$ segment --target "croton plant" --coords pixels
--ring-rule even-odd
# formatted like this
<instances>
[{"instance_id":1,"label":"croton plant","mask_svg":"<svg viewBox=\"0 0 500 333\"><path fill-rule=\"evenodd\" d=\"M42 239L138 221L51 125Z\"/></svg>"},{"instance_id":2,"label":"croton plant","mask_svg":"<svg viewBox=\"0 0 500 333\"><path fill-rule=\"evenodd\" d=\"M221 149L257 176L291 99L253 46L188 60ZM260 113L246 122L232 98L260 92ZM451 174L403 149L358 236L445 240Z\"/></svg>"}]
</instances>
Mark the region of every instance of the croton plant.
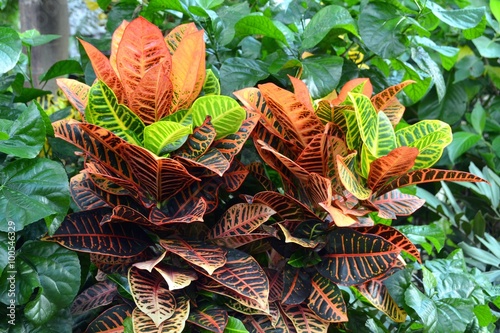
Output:
<instances>
[{"instance_id":1,"label":"croton plant","mask_svg":"<svg viewBox=\"0 0 500 333\"><path fill-rule=\"evenodd\" d=\"M110 58L85 41L81 41L90 59L97 78L92 87L68 78L57 82L81 116L81 121L65 120L54 123L55 135L77 146L84 158L84 169L71 179L71 192L79 211L69 214L55 235L46 238L73 250L88 253L98 273L90 279L95 282L75 299L71 312L88 323L87 332L131 330L138 332L222 331L241 323L251 332L326 332L331 325L341 325L350 318L342 290L355 289L396 322L404 321L406 315L389 294L382 281L405 264L402 251L420 261L418 249L396 228L374 222L374 217L388 219L412 214L424 201L398 188L433 181L483 181L470 173L430 169L453 138L448 124L428 119L410 126L397 126L405 109L394 96L411 82L405 82L373 96L369 80L355 79L319 101L312 101L304 82L291 76L294 93L270 83L234 92L242 105L232 98L220 95L218 79L205 65L204 34L193 24L180 25L164 37L161 31L142 17L123 24L113 33ZM252 141L261 160L245 165L237 159L247 141ZM270 181L266 174L273 169L279 180Z\"/></svg>"}]
</instances>

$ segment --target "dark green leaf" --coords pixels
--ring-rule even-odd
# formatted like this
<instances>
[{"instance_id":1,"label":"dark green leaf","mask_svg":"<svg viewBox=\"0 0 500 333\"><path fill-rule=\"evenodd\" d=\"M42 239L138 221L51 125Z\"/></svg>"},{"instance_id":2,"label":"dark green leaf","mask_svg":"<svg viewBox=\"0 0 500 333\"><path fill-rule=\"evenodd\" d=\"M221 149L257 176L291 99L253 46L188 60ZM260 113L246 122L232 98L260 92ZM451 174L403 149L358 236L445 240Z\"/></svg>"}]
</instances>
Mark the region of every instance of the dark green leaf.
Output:
<instances>
[{"instance_id":1,"label":"dark green leaf","mask_svg":"<svg viewBox=\"0 0 500 333\"><path fill-rule=\"evenodd\" d=\"M18 34L14 29L7 27L0 27L0 74L6 73L14 67L18 61L21 54L22 48L22 44Z\"/></svg>"},{"instance_id":2,"label":"dark green leaf","mask_svg":"<svg viewBox=\"0 0 500 333\"><path fill-rule=\"evenodd\" d=\"M470 323L474 315L472 301L471 299L456 299L451 298L447 299L443 299L435 301L438 316L437 321L437 325L432 332L440 333L457 332L466 332L467 325Z\"/></svg>"},{"instance_id":3,"label":"dark green leaf","mask_svg":"<svg viewBox=\"0 0 500 333\"><path fill-rule=\"evenodd\" d=\"M47 72L40 77L40 81L43 82L61 76L71 74L83 74L83 70L79 62L74 60L62 60L57 62L48 69Z\"/></svg>"},{"instance_id":4,"label":"dark green leaf","mask_svg":"<svg viewBox=\"0 0 500 333\"><path fill-rule=\"evenodd\" d=\"M436 88L437 93L438 97L438 101L442 101L445 95L446 91L446 85L441 70L438 66L426 51L421 47L411 48L411 57L422 70L429 74L433 81Z\"/></svg>"},{"instance_id":5,"label":"dark green leaf","mask_svg":"<svg viewBox=\"0 0 500 333\"><path fill-rule=\"evenodd\" d=\"M33 30L28 30L20 34L20 36L21 40L24 45L28 45L33 47L43 45L61 37L62 36L56 35L51 35L49 34L45 35L41 35L39 31L32 29Z\"/></svg>"},{"instance_id":6,"label":"dark green leaf","mask_svg":"<svg viewBox=\"0 0 500 333\"><path fill-rule=\"evenodd\" d=\"M358 34L355 23L348 10L340 6L335 5L331 5L323 8L317 13L313 17L304 30L302 38L302 49L307 49L316 46L328 33L332 28L341 28L346 30L357 36Z\"/></svg>"},{"instance_id":7,"label":"dark green leaf","mask_svg":"<svg viewBox=\"0 0 500 333\"><path fill-rule=\"evenodd\" d=\"M68 181L65 170L59 163L45 159L34 159L30 160L17 160L7 165L4 169L0 171L0 231L7 231L8 221L14 221L16 225L16 231L22 230L25 226L38 220L53 215L64 216L67 212L70 202Z\"/></svg>"},{"instance_id":8,"label":"dark green leaf","mask_svg":"<svg viewBox=\"0 0 500 333\"><path fill-rule=\"evenodd\" d=\"M438 252L443 248L445 242L447 237L445 231L436 224L431 224L429 225L416 226L412 225L401 226L397 228L397 229L406 235L413 243L421 245L426 248L427 252L432 253L432 244ZM427 240L431 242L431 246L425 246L428 244Z\"/></svg>"},{"instance_id":9,"label":"dark green leaf","mask_svg":"<svg viewBox=\"0 0 500 333\"><path fill-rule=\"evenodd\" d=\"M480 103L477 103L471 113L471 123L474 129L478 134L482 134L486 124L486 113L484 109Z\"/></svg>"},{"instance_id":10,"label":"dark green leaf","mask_svg":"<svg viewBox=\"0 0 500 333\"><path fill-rule=\"evenodd\" d=\"M12 122L4 119L0 119L0 132L4 132L8 135L8 139L0 141L0 152L1 152L23 158L33 158L38 155L45 142L45 134L46 136L45 124L35 103L31 103L19 116L17 120Z\"/></svg>"},{"instance_id":11,"label":"dark green leaf","mask_svg":"<svg viewBox=\"0 0 500 333\"><path fill-rule=\"evenodd\" d=\"M480 135L468 132L457 132L453 134L453 140L451 144L446 148L450 160L453 164L456 160L456 159L466 152L477 143L481 139Z\"/></svg>"},{"instance_id":12,"label":"dark green leaf","mask_svg":"<svg viewBox=\"0 0 500 333\"><path fill-rule=\"evenodd\" d=\"M378 2L376 3L371 3L365 6L361 13L358 21L359 31L362 39L370 50L383 58L395 58L405 52L407 41L406 37L402 34L400 22L404 18L398 14L396 7L386 3Z\"/></svg>"},{"instance_id":13,"label":"dark green leaf","mask_svg":"<svg viewBox=\"0 0 500 333\"><path fill-rule=\"evenodd\" d=\"M16 269L15 268L15 263L12 262L11 264L14 264L14 266L9 266L9 250L11 251L11 255L10 259L14 259L16 239L15 234L13 232L9 234L1 232L0 235L0 277L5 269L10 270Z\"/></svg>"},{"instance_id":14,"label":"dark green leaf","mask_svg":"<svg viewBox=\"0 0 500 333\"><path fill-rule=\"evenodd\" d=\"M340 80L342 72L343 60L341 57L333 56L315 56L313 57L309 57L303 60L302 64L303 68L303 74L302 79L306 84L313 99L324 97L333 91L337 86Z\"/></svg>"},{"instance_id":15,"label":"dark green leaf","mask_svg":"<svg viewBox=\"0 0 500 333\"><path fill-rule=\"evenodd\" d=\"M112 0L97 0L97 3L102 10L107 10L107 7L111 4Z\"/></svg>"},{"instance_id":16,"label":"dark green leaf","mask_svg":"<svg viewBox=\"0 0 500 333\"><path fill-rule=\"evenodd\" d=\"M34 88L24 87L19 91L19 95L14 98L14 102L17 103L26 103L31 101L39 97L50 94L52 92L51 91Z\"/></svg>"},{"instance_id":17,"label":"dark green leaf","mask_svg":"<svg viewBox=\"0 0 500 333\"><path fill-rule=\"evenodd\" d=\"M268 37L273 38L287 45L289 45L284 35L269 18L264 16L251 15L244 17L237 22L235 26L236 35L243 37L253 35L260 35Z\"/></svg>"},{"instance_id":18,"label":"dark green leaf","mask_svg":"<svg viewBox=\"0 0 500 333\"><path fill-rule=\"evenodd\" d=\"M246 87L255 86L257 82L266 78L270 75L267 70L267 65L263 62L259 60L253 60L241 58L230 58L225 60L221 67L220 72L221 89L223 95L231 95L232 92Z\"/></svg>"},{"instance_id":19,"label":"dark green leaf","mask_svg":"<svg viewBox=\"0 0 500 333\"><path fill-rule=\"evenodd\" d=\"M467 96L463 87L459 84L454 84L447 87L446 93L443 99L439 104L435 90L431 91L419 105L418 112L419 119L439 119L444 121L451 125L454 124L461 119L466 110L467 102Z\"/></svg>"}]
</instances>

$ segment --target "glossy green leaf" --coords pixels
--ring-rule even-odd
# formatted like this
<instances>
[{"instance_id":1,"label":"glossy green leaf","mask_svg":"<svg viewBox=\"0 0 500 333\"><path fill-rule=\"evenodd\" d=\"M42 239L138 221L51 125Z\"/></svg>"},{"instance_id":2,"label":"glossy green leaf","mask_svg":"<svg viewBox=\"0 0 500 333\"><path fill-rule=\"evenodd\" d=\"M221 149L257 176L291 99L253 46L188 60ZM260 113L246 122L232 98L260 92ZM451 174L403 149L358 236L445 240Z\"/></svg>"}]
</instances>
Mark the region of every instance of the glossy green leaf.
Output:
<instances>
[{"instance_id":1,"label":"glossy green leaf","mask_svg":"<svg viewBox=\"0 0 500 333\"><path fill-rule=\"evenodd\" d=\"M472 147L482 138L481 135L476 134L468 132L457 132L453 134L453 140L447 148L448 156L453 164L457 159L459 157L469 150Z\"/></svg>"},{"instance_id":2,"label":"glossy green leaf","mask_svg":"<svg viewBox=\"0 0 500 333\"><path fill-rule=\"evenodd\" d=\"M485 13L485 8L483 7L473 8L473 7L458 9L447 10L438 5L436 2L430 1L425 2L425 6L431 10L433 14L437 17L443 22L453 27L461 29L465 29L472 28L478 25Z\"/></svg>"},{"instance_id":3,"label":"glossy green leaf","mask_svg":"<svg viewBox=\"0 0 500 333\"><path fill-rule=\"evenodd\" d=\"M232 92L247 87L255 86L260 81L266 79L269 75L267 64L260 60L255 60L236 57L237 58L229 58L224 61L220 69L220 74L221 92L225 95L231 95Z\"/></svg>"},{"instance_id":4,"label":"glossy green leaf","mask_svg":"<svg viewBox=\"0 0 500 333\"><path fill-rule=\"evenodd\" d=\"M15 66L18 61L21 54L22 48L22 44L18 34L14 29L7 27L0 27L0 74L6 73L11 70Z\"/></svg>"},{"instance_id":5,"label":"glossy green leaf","mask_svg":"<svg viewBox=\"0 0 500 333\"><path fill-rule=\"evenodd\" d=\"M357 29L355 23L348 10L343 7L336 5L330 5L323 8L314 15L304 30L302 37L302 49L308 49L315 46L328 34L331 29L338 28L346 30L352 34L357 35Z\"/></svg>"},{"instance_id":6,"label":"glossy green leaf","mask_svg":"<svg viewBox=\"0 0 500 333\"><path fill-rule=\"evenodd\" d=\"M46 44L52 41L61 37L62 36L51 34L40 34L40 32L34 29L33 29L22 32L19 36L23 44L26 45L34 47L34 46L38 46Z\"/></svg>"},{"instance_id":7,"label":"glossy green leaf","mask_svg":"<svg viewBox=\"0 0 500 333\"><path fill-rule=\"evenodd\" d=\"M107 129L129 142L140 146L143 138L144 124L140 118L136 115L126 106L118 103L115 93L102 81L99 81L91 87L88 97L88 103L85 112L86 120L91 123Z\"/></svg>"},{"instance_id":8,"label":"glossy green leaf","mask_svg":"<svg viewBox=\"0 0 500 333\"><path fill-rule=\"evenodd\" d=\"M75 60L61 60L52 65L47 71L47 72L40 77L40 81L43 82L61 76L71 74L84 74L83 70L79 62Z\"/></svg>"},{"instance_id":9,"label":"glossy green leaf","mask_svg":"<svg viewBox=\"0 0 500 333\"><path fill-rule=\"evenodd\" d=\"M436 63L426 51L421 47L411 48L411 57L420 68L424 71L429 74L433 81L437 92L439 101L443 100L446 92L446 86L443 75L440 69Z\"/></svg>"},{"instance_id":10,"label":"glossy green leaf","mask_svg":"<svg viewBox=\"0 0 500 333\"><path fill-rule=\"evenodd\" d=\"M439 102L435 90L431 90L418 106L418 115L419 119L438 119L446 122L452 125L459 121L464 114L467 108L467 98L466 87L461 84L454 84L447 87L445 97Z\"/></svg>"},{"instance_id":11,"label":"glossy green leaf","mask_svg":"<svg viewBox=\"0 0 500 333\"><path fill-rule=\"evenodd\" d=\"M419 154L415 160L414 169L421 169L426 168L436 163L442 155L444 149L452 140L452 135L450 126L448 124L438 120L424 120L415 124L396 131L396 137L398 146L402 146L415 147L419 149Z\"/></svg>"},{"instance_id":12,"label":"glossy green leaf","mask_svg":"<svg viewBox=\"0 0 500 333\"><path fill-rule=\"evenodd\" d=\"M31 103L25 110L21 112L15 121L11 121L4 119L0 119L0 132L4 132L8 137L4 140L0 140L0 152L1 152L23 158L33 158L37 156L45 143L46 128L40 112L35 103Z\"/></svg>"},{"instance_id":13,"label":"glossy green leaf","mask_svg":"<svg viewBox=\"0 0 500 333\"><path fill-rule=\"evenodd\" d=\"M68 180L64 169L59 163L45 159L36 159L28 160L24 159L22 160L17 160L7 165L0 172L0 231L7 231L8 221L14 221L15 225L16 231L20 231L27 225L49 216L57 216L61 217L66 214L70 203Z\"/></svg>"},{"instance_id":14,"label":"glossy green leaf","mask_svg":"<svg viewBox=\"0 0 500 333\"><path fill-rule=\"evenodd\" d=\"M24 312L27 319L39 325L46 322L60 310L70 305L73 299L76 295L80 286L80 263L76 253L63 248L56 244L44 242L36 241L24 245L18 253L29 265L36 268L40 288L33 294L34 298L27 303ZM20 270L19 275L24 274Z\"/></svg>"},{"instance_id":15,"label":"glossy green leaf","mask_svg":"<svg viewBox=\"0 0 500 333\"><path fill-rule=\"evenodd\" d=\"M224 330L224 333L249 333L249 332L245 327L241 320L231 316L229 316L228 319L227 324Z\"/></svg>"},{"instance_id":16,"label":"glossy green leaf","mask_svg":"<svg viewBox=\"0 0 500 333\"><path fill-rule=\"evenodd\" d=\"M259 35L268 37L273 38L287 45L289 45L284 35L268 17L262 16L253 15L249 15L242 18L236 23L235 27L236 35L241 37L253 35Z\"/></svg>"},{"instance_id":17,"label":"glossy green leaf","mask_svg":"<svg viewBox=\"0 0 500 333\"><path fill-rule=\"evenodd\" d=\"M181 110L174 112L176 113L171 114L161 120L168 121L170 121L178 123L184 126L187 126L192 125L193 121L192 116L192 112L187 109L183 109L185 110Z\"/></svg>"},{"instance_id":18,"label":"glossy green leaf","mask_svg":"<svg viewBox=\"0 0 500 333\"><path fill-rule=\"evenodd\" d=\"M474 107L471 113L471 123L474 129L478 134L482 134L486 124L486 119L487 117L486 112L480 103L477 103Z\"/></svg>"},{"instance_id":19,"label":"glossy green leaf","mask_svg":"<svg viewBox=\"0 0 500 333\"><path fill-rule=\"evenodd\" d=\"M199 126L203 124L207 115L211 117L211 122L217 133L216 140L237 132L246 116L245 110L233 99L227 96L206 96L198 98L192 105L191 110L193 117L193 126Z\"/></svg>"},{"instance_id":20,"label":"glossy green leaf","mask_svg":"<svg viewBox=\"0 0 500 333\"><path fill-rule=\"evenodd\" d=\"M360 36L370 50L374 52L382 58L396 58L406 51L406 39L401 30L403 26L399 24L403 18L392 4L380 2L375 3L370 3L364 7L360 14L358 22Z\"/></svg>"},{"instance_id":21,"label":"glossy green leaf","mask_svg":"<svg viewBox=\"0 0 500 333\"><path fill-rule=\"evenodd\" d=\"M496 58L500 57L500 44L495 42L496 41L492 40L485 36L481 36L473 40L472 41L476 47L482 57L487 58Z\"/></svg>"},{"instance_id":22,"label":"glossy green leaf","mask_svg":"<svg viewBox=\"0 0 500 333\"><path fill-rule=\"evenodd\" d=\"M310 93L312 98L315 99L323 97L329 94L337 87L341 77L342 72L343 60L341 57L325 55L326 56L318 55L319 56L308 57L302 61L302 69L303 67L302 79L306 84Z\"/></svg>"},{"instance_id":23,"label":"glossy green leaf","mask_svg":"<svg viewBox=\"0 0 500 333\"><path fill-rule=\"evenodd\" d=\"M489 3L490 9L493 15L498 22L500 22L500 1L498 0L490 0Z\"/></svg>"},{"instance_id":24,"label":"glossy green leaf","mask_svg":"<svg viewBox=\"0 0 500 333\"><path fill-rule=\"evenodd\" d=\"M147 126L144 130L144 147L156 154L156 155L161 156L180 148L184 144L188 137L188 135L192 133L192 126L185 126L175 122L167 121L159 121Z\"/></svg>"},{"instance_id":25,"label":"glossy green leaf","mask_svg":"<svg viewBox=\"0 0 500 333\"><path fill-rule=\"evenodd\" d=\"M205 95L220 95L220 85L219 80L212 70L208 69L206 73L205 80L203 87L203 91Z\"/></svg>"},{"instance_id":26,"label":"glossy green leaf","mask_svg":"<svg viewBox=\"0 0 500 333\"><path fill-rule=\"evenodd\" d=\"M421 320L424 326L425 332L435 332L436 328L438 324L438 310L435 303L429 298L417 289L414 285L410 285L404 294L404 299L406 304L415 311L417 315Z\"/></svg>"}]
</instances>

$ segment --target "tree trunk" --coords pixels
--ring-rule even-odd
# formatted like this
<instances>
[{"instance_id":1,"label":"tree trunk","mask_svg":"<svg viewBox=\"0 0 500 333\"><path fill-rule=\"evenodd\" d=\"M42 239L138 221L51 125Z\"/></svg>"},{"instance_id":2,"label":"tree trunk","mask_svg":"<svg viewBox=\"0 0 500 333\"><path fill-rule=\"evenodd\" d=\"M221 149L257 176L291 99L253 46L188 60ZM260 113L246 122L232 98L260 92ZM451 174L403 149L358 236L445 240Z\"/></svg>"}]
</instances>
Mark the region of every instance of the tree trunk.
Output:
<instances>
[{"instance_id":1,"label":"tree trunk","mask_svg":"<svg viewBox=\"0 0 500 333\"><path fill-rule=\"evenodd\" d=\"M40 87L40 83L38 77L45 72L56 62L60 60L64 60L68 58L69 31L69 17L67 0L19 0L21 31L36 29L42 34L56 34L62 36L48 44L32 48L32 63L33 79L35 87ZM51 80L45 85L44 89L55 91L56 87L55 80Z\"/></svg>"}]
</instances>

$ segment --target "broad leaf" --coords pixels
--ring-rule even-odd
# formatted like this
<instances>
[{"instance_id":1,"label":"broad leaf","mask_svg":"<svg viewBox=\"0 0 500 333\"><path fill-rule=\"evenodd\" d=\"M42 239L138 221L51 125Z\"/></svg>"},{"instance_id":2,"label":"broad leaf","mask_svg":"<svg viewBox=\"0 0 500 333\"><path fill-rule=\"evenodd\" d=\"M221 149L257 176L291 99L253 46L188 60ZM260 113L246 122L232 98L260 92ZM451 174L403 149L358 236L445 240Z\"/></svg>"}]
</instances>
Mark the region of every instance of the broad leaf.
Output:
<instances>
[{"instance_id":1,"label":"broad leaf","mask_svg":"<svg viewBox=\"0 0 500 333\"><path fill-rule=\"evenodd\" d=\"M223 333L228 321L228 315L226 311L221 309L208 309L201 311L196 309L192 309L187 320L189 322L204 329L217 333Z\"/></svg>"},{"instance_id":2,"label":"broad leaf","mask_svg":"<svg viewBox=\"0 0 500 333\"><path fill-rule=\"evenodd\" d=\"M182 289L190 285L192 281L196 280L198 277L194 271L190 270L186 270L175 267L171 267L161 264L154 267L155 270L160 273L163 278L167 283L169 290L175 290Z\"/></svg>"},{"instance_id":3,"label":"broad leaf","mask_svg":"<svg viewBox=\"0 0 500 333\"><path fill-rule=\"evenodd\" d=\"M174 239L162 239L159 244L166 249L178 255L188 262L201 268L210 275L213 275L217 269L224 266L226 262L226 251L220 247L200 242L187 241Z\"/></svg>"},{"instance_id":4,"label":"broad leaf","mask_svg":"<svg viewBox=\"0 0 500 333\"><path fill-rule=\"evenodd\" d=\"M289 265L286 265L283 271L283 288L281 300L281 303L289 305L302 303L310 295L312 288L310 281L310 276L302 269L296 269Z\"/></svg>"},{"instance_id":5,"label":"broad leaf","mask_svg":"<svg viewBox=\"0 0 500 333\"><path fill-rule=\"evenodd\" d=\"M35 159L20 159L7 164L0 172L0 231L7 232L9 220L15 222L15 230L20 231L26 226L43 218L56 217L54 216L63 217L67 212L70 202L67 177L63 167L59 163L44 159L39 158ZM53 233L57 227L49 225L49 232Z\"/></svg>"},{"instance_id":6,"label":"broad leaf","mask_svg":"<svg viewBox=\"0 0 500 333\"><path fill-rule=\"evenodd\" d=\"M164 155L181 147L188 138L188 135L192 133L192 129L191 126L186 126L170 121L159 121L147 126L144 130L144 147L159 156Z\"/></svg>"},{"instance_id":7,"label":"broad leaf","mask_svg":"<svg viewBox=\"0 0 500 333\"><path fill-rule=\"evenodd\" d=\"M199 126L204 123L207 116L211 116L211 122L214 127L217 134L215 140L220 139L225 137L230 134L237 132L246 116L245 110L232 98L225 96L213 95L215 96L206 96L198 98L193 104L190 110L191 110L193 117L193 126Z\"/></svg>"},{"instance_id":8,"label":"broad leaf","mask_svg":"<svg viewBox=\"0 0 500 333\"><path fill-rule=\"evenodd\" d=\"M360 181L356 176L349 168L345 162L347 160L341 157L343 156L337 155L337 166L339 174L340 179L344 187L357 198L361 200L366 200L372 195L372 191L363 186Z\"/></svg>"},{"instance_id":9,"label":"broad leaf","mask_svg":"<svg viewBox=\"0 0 500 333\"><path fill-rule=\"evenodd\" d=\"M293 305L283 306L283 311L293 324L297 332L312 333L326 333L329 327L329 323L320 318L311 310L304 305L300 304L298 305Z\"/></svg>"},{"instance_id":10,"label":"broad leaf","mask_svg":"<svg viewBox=\"0 0 500 333\"><path fill-rule=\"evenodd\" d=\"M398 248L388 241L381 237L369 234L362 234L346 228L341 228L329 234L326 247L327 253L323 257L323 261L317 265L318 271L324 276L336 283L342 285L352 285L359 284L384 275L395 263L400 252Z\"/></svg>"},{"instance_id":11,"label":"broad leaf","mask_svg":"<svg viewBox=\"0 0 500 333\"><path fill-rule=\"evenodd\" d=\"M119 77L119 72L117 67L116 58L118 50L119 45L121 41L126 27L128 26L129 22L124 20L123 20L121 24L115 30L113 33L111 41L111 45L110 56L109 61L111 66L117 74Z\"/></svg>"},{"instance_id":12,"label":"broad leaf","mask_svg":"<svg viewBox=\"0 0 500 333\"><path fill-rule=\"evenodd\" d=\"M184 297L176 297L177 306L173 314L171 317L158 326L157 327L150 317L137 308L133 310L132 317L134 331L139 332L147 332L170 333L181 333L185 326L190 310L190 303L188 299Z\"/></svg>"},{"instance_id":13,"label":"broad leaf","mask_svg":"<svg viewBox=\"0 0 500 333\"><path fill-rule=\"evenodd\" d=\"M288 43L284 35L269 18L264 16L249 15L242 18L236 23L235 28L236 33L238 36L261 35L273 38L287 45Z\"/></svg>"},{"instance_id":14,"label":"broad leaf","mask_svg":"<svg viewBox=\"0 0 500 333\"><path fill-rule=\"evenodd\" d=\"M128 278L131 292L135 302L139 309L150 317L154 322L157 327L172 316L176 307L176 301L174 295L169 291L167 283L160 274L155 271L151 272L135 267L131 267L129 271Z\"/></svg>"},{"instance_id":15,"label":"broad leaf","mask_svg":"<svg viewBox=\"0 0 500 333\"><path fill-rule=\"evenodd\" d=\"M392 125L395 126L399 123L403 115L405 108L398 100L395 95L402 90L407 86L415 82L414 81L408 80L398 84L390 87L377 94L370 99L376 109L385 113L389 119Z\"/></svg>"},{"instance_id":16,"label":"broad leaf","mask_svg":"<svg viewBox=\"0 0 500 333\"><path fill-rule=\"evenodd\" d=\"M402 193L398 190L394 190L383 195L373 199L371 199L371 203L378 209L378 213L379 217L389 219L396 219L396 216L408 216L412 214L424 204L426 200L424 200L412 195Z\"/></svg>"},{"instance_id":17,"label":"broad leaf","mask_svg":"<svg viewBox=\"0 0 500 333\"><path fill-rule=\"evenodd\" d=\"M368 299L372 305L389 316L392 320L398 323L401 323L405 321L407 316L406 312L401 308L397 304L394 300L390 295L387 288L381 281L377 280L372 280L356 287L362 295Z\"/></svg>"},{"instance_id":18,"label":"broad leaf","mask_svg":"<svg viewBox=\"0 0 500 333\"><path fill-rule=\"evenodd\" d=\"M84 117L85 113L85 109L87 104L90 87L85 84L73 79L57 79L56 82L60 89L61 89L68 100L76 110L78 110L81 116Z\"/></svg>"},{"instance_id":19,"label":"broad leaf","mask_svg":"<svg viewBox=\"0 0 500 333\"><path fill-rule=\"evenodd\" d=\"M211 69L207 69L205 81L203 85L203 91L204 95L220 95L220 85L219 80L212 70Z\"/></svg>"},{"instance_id":20,"label":"broad leaf","mask_svg":"<svg viewBox=\"0 0 500 333\"><path fill-rule=\"evenodd\" d=\"M107 214L111 213L110 208L101 208L97 209L68 214L60 227L53 236L45 238L45 240L57 242L63 246L75 251L116 256L131 257L140 253L150 245L150 241L145 232L136 225L129 223L122 223L118 224L108 223L101 225L102 218Z\"/></svg>"},{"instance_id":21,"label":"broad leaf","mask_svg":"<svg viewBox=\"0 0 500 333\"><path fill-rule=\"evenodd\" d=\"M88 103L85 112L86 120L91 123L107 129L128 142L137 145L141 145L143 136L144 124L140 118L132 112L129 108L124 105L119 103L113 91L102 81L99 81L91 87L88 97Z\"/></svg>"},{"instance_id":22,"label":"broad leaf","mask_svg":"<svg viewBox=\"0 0 500 333\"><path fill-rule=\"evenodd\" d=\"M308 307L316 313L320 318L329 322L344 322L348 320L347 315L347 309L341 291L335 283L317 273L311 280L312 290L308 302Z\"/></svg>"},{"instance_id":23,"label":"broad leaf","mask_svg":"<svg viewBox=\"0 0 500 333\"><path fill-rule=\"evenodd\" d=\"M112 303L113 299L118 295L117 286L112 282L108 280L104 280L106 281L99 282L93 285L86 289L75 298L71 306L71 312L74 316L96 308L107 305Z\"/></svg>"},{"instance_id":24,"label":"broad leaf","mask_svg":"<svg viewBox=\"0 0 500 333\"><path fill-rule=\"evenodd\" d=\"M194 129L191 135L188 136L187 140L183 146L178 150L175 153L176 156L192 159L194 160L202 155L207 151L214 140L217 133L216 132L214 127L211 123L211 117L207 117L202 125L199 126Z\"/></svg>"},{"instance_id":25,"label":"broad leaf","mask_svg":"<svg viewBox=\"0 0 500 333\"><path fill-rule=\"evenodd\" d=\"M3 74L9 71L15 67L22 52L22 45L21 40L17 31L9 27L0 27L0 73Z\"/></svg>"},{"instance_id":26,"label":"broad leaf","mask_svg":"<svg viewBox=\"0 0 500 333\"><path fill-rule=\"evenodd\" d=\"M132 316L132 307L127 304L119 304L112 307L104 311L95 319L91 323L87 328L86 332L89 333L109 332L118 331L123 331L123 321L128 317Z\"/></svg>"},{"instance_id":27,"label":"broad leaf","mask_svg":"<svg viewBox=\"0 0 500 333\"><path fill-rule=\"evenodd\" d=\"M264 191L256 194L253 198L253 202L261 203L265 204L271 208L276 211L277 215L283 220L293 223L299 223L305 220L310 219L317 219L317 217L307 206L303 204L299 201L293 198L276 192L268 191Z\"/></svg>"},{"instance_id":28,"label":"broad leaf","mask_svg":"<svg viewBox=\"0 0 500 333\"><path fill-rule=\"evenodd\" d=\"M444 149L452 140L452 135L450 126L447 124L438 120L423 120L413 125L400 129L395 133L398 146L405 146L418 148L419 154L415 160L414 169L421 169L429 167L436 163L441 156Z\"/></svg>"},{"instance_id":29,"label":"broad leaf","mask_svg":"<svg viewBox=\"0 0 500 333\"><path fill-rule=\"evenodd\" d=\"M188 23L182 24L177 26L170 31L165 38L165 41L170 52L172 54L174 53L185 36L198 32L198 30L195 23Z\"/></svg>"}]
</instances>

